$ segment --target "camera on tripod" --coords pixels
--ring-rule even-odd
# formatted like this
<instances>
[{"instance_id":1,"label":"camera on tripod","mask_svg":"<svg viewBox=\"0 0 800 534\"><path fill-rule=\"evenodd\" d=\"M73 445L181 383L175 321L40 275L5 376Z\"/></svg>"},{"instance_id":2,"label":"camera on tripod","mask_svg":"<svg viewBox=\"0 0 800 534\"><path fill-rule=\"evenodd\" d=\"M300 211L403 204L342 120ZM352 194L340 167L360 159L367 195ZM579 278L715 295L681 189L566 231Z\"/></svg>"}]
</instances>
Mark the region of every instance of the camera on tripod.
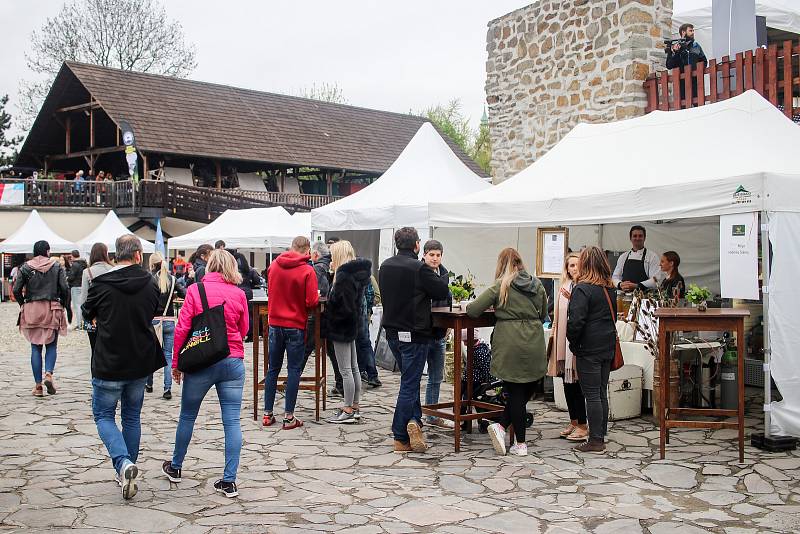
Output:
<instances>
[{"instance_id":1,"label":"camera on tripod","mask_svg":"<svg viewBox=\"0 0 800 534\"><path fill-rule=\"evenodd\" d=\"M666 39L663 41L665 46L665 50L668 52L672 51L673 46L676 44L680 45L678 50L675 51L675 53L679 53L684 52L690 47L691 40L686 38L678 38L674 39Z\"/></svg>"}]
</instances>

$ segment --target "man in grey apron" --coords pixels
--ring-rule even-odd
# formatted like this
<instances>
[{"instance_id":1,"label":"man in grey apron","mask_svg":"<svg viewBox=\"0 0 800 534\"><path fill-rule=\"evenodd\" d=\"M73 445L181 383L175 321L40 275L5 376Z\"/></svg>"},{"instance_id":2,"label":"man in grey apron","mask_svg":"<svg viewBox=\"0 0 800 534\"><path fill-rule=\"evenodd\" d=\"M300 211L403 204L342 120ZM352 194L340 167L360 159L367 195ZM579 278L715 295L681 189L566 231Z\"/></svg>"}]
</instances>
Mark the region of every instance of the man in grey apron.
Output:
<instances>
[{"instance_id":1,"label":"man in grey apron","mask_svg":"<svg viewBox=\"0 0 800 534\"><path fill-rule=\"evenodd\" d=\"M620 256L612 277L615 288L627 292L637 289L651 289L656 288L661 276L659 255L645 248L646 231L644 227L637 225L630 229L629 235L632 246L631 250Z\"/></svg>"}]
</instances>

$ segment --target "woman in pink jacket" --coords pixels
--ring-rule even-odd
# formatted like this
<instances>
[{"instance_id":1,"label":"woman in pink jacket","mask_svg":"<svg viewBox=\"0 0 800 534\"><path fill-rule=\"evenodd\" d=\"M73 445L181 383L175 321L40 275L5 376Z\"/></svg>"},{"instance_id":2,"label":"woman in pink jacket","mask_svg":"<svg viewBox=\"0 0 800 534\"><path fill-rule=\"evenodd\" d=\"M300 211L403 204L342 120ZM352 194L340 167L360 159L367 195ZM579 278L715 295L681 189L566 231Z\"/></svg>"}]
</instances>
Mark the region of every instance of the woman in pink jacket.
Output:
<instances>
[{"instance_id":1,"label":"woman in pink jacket","mask_svg":"<svg viewBox=\"0 0 800 534\"><path fill-rule=\"evenodd\" d=\"M248 305L243 291L236 286L242 281L234 257L222 248L210 253L202 283L205 287L209 308L223 304L230 352L229 357L211 366L196 372L184 374L178 370L179 354L190 332L192 319L203 311L197 284L190 286L175 329L172 368L173 379L179 384L186 378L182 388L180 417L176 433L175 446L172 460L163 462L162 470L169 480L176 483L181 481L181 467L189 445L201 402L213 385L216 389L220 405L225 437L225 464L223 478L214 484L215 489L227 497L234 497L238 495L236 479L242 443L240 415L245 376L243 339L247 334L249 326Z\"/></svg>"}]
</instances>

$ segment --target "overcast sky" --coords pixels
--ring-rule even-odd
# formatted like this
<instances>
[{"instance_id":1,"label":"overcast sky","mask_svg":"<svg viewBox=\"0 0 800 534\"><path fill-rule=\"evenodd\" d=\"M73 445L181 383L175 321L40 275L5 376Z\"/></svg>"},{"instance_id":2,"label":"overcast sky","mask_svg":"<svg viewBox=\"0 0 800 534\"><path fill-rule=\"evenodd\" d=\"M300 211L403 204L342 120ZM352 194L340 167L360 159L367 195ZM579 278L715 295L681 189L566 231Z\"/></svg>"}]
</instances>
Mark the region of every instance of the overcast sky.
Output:
<instances>
[{"instance_id":1,"label":"overcast sky","mask_svg":"<svg viewBox=\"0 0 800 534\"><path fill-rule=\"evenodd\" d=\"M456 98L461 99L464 111L476 125L483 113L487 24L490 20L528 4L533 0L299 0L291 2L272 0L164 0L167 13L182 22L188 41L196 43L198 66L190 78L260 90L295 94L314 83L337 83L350 104L400 112L421 109ZM0 19L3 23L0 63L0 95L7 94L16 101L19 80L29 76L24 58L30 33L42 26L46 18L57 14L62 4L61 0L0 0Z\"/></svg>"}]
</instances>

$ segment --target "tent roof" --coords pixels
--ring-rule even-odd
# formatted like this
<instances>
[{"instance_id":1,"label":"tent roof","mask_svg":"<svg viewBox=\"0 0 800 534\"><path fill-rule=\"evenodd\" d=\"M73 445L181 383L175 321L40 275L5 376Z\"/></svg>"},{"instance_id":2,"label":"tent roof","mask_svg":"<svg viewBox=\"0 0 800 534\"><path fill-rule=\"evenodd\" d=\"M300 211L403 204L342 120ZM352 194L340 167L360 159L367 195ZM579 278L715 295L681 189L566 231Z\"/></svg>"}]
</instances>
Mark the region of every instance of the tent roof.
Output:
<instances>
[{"instance_id":1,"label":"tent roof","mask_svg":"<svg viewBox=\"0 0 800 534\"><path fill-rule=\"evenodd\" d=\"M269 208L256 208L237 210L227 210L213 222L199 229L187 234L169 239L168 249L190 249L205 243L212 244L221 238L229 248L249 248L260 249L288 247L296 235L309 235L310 229L304 228L300 219L295 219L282 207L273 207Z\"/></svg>"},{"instance_id":2,"label":"tent roof","mask_svg":"<svg viewBox=\"0 0 800 534\"><path fill-rule=\"evenodd\" d=\"M24 253L28 254L32 253L34 244L38 241L43 240L47 241L50 245L51 252L56 253L62 253L69 252L76 249L76 244L65 239L54 232L41 217L37 210L32 210L30 214L21 227L0 244L0 252L7 253Z\"/></svg>"},{"instance_id":3,"label":"tent roof","mask_svg":"<svg viewBox=\"0 0 800 534\"><path fill-rule=\"evenodd\" d=\"M697 108L666 112L658 111L633 119L603 124L579 124L543 157L518 174L492 189L431 205L433 226L531 226L553 224L589 224L708 216L769 208L800 209L800 189L797 185L800 174L800 129L754 90L731 99Z\"/></svg>"},{"instance_id":4,"label":"tent roof","mask_svg":"<svg viewBox=\"0 0 800 534\"><path fill-rule=\"evenodd\" d=\"M115 213L110 210L98 227L85 237L77 241L78 248L84 253L88 253L93 245L99 242L107 245L109 253L116 253L115 246L116 239L121 236L132 233L119 219ZM154 252L154 244L140 237L144 253L149 254Z\"/></svg>"},{"instance_id":5,"label":"tent roof","mask_svg":"<svg viewBox=\"0 0 800 534\"><path fill-rule=\"evenodd\" d=\"M712 0L674 0L673 7L672 30L677 35L680 24L689 23L695 25L696 39L703 48L707 56L711 57L713 49L712 44ZM794 33L800 33L800 3L795 0L756 0L756 15L766 17L767 27Z\"/></svg>"},{"instance_id":6,"label":"tent roof","mask_svg":"<svg viewBox=\"0 0 800 534\"><path fill-rule=\"evenodd\" d=\"M489 187L488 183L472 171L456 156L442 137L430 123L424 123L394 162L380 178L364 189L328 205L312 210L311 221L313 230L366 230L406 226L429 227L428 203L433 201L442 200L458 194L480 191Z\"/></svg>"}]
</instances>

